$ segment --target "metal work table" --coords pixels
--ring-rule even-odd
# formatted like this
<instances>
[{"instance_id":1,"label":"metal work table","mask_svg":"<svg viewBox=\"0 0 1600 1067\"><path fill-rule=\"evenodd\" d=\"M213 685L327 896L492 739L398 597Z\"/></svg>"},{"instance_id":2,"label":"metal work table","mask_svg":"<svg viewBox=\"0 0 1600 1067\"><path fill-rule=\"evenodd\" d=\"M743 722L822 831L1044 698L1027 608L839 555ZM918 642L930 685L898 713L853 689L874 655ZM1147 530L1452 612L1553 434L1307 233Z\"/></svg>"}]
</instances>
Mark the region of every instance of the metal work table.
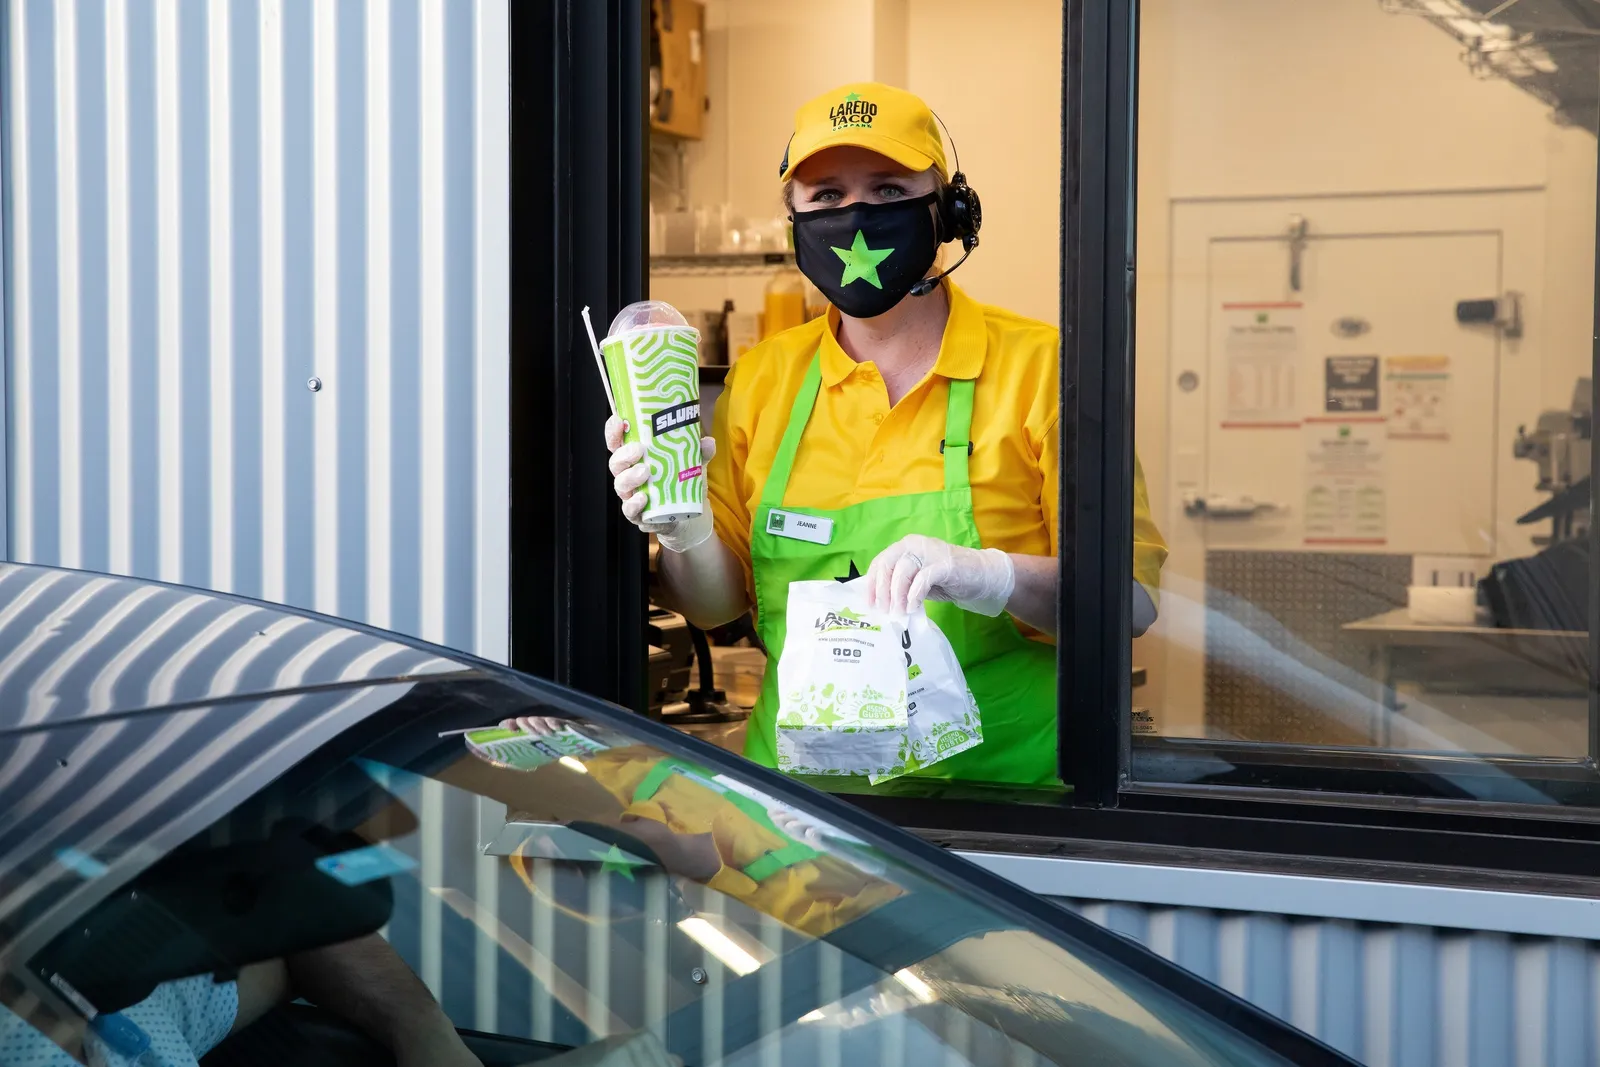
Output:
<instances>
[{"instance_id":1,"label":"metal work table","mask_svg":"<svg viewBox=\"0 0 1600 1067\"><path fill-rule=\"evenodd\" d=\"M1586 659L1589 636L1586 632L1430 624L1412 621L1407 610L1400 608L1343 625L1342 630L1367 642L1372 654L1372 676L1380 685L1379 711L1375 713L1372 735L1375 744L1390 745L1393 717L1401 711L1395 687L1400 682L1459 684L1465 665L1470 665L1472 677L1495 679L1486 685L1473 685L1474 692L1525 695L1552 695L1583 694L1587 683Z\"/></svg>"}]
</instances>

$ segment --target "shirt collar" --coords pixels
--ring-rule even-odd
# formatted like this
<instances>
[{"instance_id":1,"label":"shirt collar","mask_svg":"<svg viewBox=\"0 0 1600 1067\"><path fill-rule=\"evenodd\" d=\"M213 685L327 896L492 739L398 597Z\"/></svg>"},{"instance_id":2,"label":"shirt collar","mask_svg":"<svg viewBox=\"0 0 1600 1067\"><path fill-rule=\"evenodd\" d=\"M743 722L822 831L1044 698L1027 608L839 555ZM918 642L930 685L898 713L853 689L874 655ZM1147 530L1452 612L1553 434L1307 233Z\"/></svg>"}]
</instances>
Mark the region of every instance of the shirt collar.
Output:
<instances>
[{"instance_id":1,"label":"shirt collar","mask_svg":"<svg viewBox=\"0 0 1600 1067\"><path fill-rule=\"evenodd\" d=\"M950 311L933 373L949 379L975 379L981 374L986 355L987 335L982 308L953 283L946 281L945 285L950 303ZM821 355L823 385L831 388L843 382L860 366L842 348L837 339L839 316L838 310L830 307L827 314L827 327L822 336Z\"/></svg>"}]
</instances>

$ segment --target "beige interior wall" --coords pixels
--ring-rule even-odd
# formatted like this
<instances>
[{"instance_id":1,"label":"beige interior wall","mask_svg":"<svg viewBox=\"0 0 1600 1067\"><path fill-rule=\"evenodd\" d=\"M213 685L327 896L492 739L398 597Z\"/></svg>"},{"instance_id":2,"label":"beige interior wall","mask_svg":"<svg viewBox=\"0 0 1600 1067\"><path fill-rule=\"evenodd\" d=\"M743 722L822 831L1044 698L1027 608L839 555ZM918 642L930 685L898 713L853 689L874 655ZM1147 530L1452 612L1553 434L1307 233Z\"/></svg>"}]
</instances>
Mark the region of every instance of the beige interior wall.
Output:
<instances>
[{"instance_id":1,"label":"beige interior wall","mask_svg":"<svg viewBox=\"0 0 1600 1067\"><path fill-rule=\"evenodd\" d=\"M909 35L911 0L873 0L873 80L886 84L904 87L908 85Z\"/></svg>"},{"instance_id":2,"label":"beige interior wall","mask_svg":"<svg viewBox=\"0 0 1600 1067\"><path fill-rule=\"evenodd\" d=\"M1593 314L1596 142L1593 133L1554 125L1548 107L1506 82L1474 78L1461 61L1459 44L1420 18L1389 14L1367 0L1144 0L1142 23L1140 106L1140 274L1139 347L1142 416L1161 417L1165 378L1164 301L1152 299L1160 280L1150 268L1164 261L1166 219L1172 200L1538 187L1545 190L1548 208L1548 267L1541 292L1530 294L1532 312L1544 335L1544 394L1549 404L1564 405L1577 375L1588 371ZM1147 441L1153 454L1165 452L1159 431Z\"/></svg>"},{"instance_id":3,"label":"beige interior wall","mask_svg":"<svg viewBox=\"0 0 1600 1067\"><path fill-rule=\"evenodd\" d=\"M1355 194L1532 187L1544 189L1547 207L1547 267L1540 292L1529 293L1530 332L1541 334L1542 392L1548 405L1565 406L1577 376L1587 373L1593 320L1596 142L1592 133L1553 125L1546 106L1506 82L1476 79L1466 70L1454 40L1419 18L1388 14L1367 0L1143 0L1141 38L1137 357L1138 443L1148 465L1166 455L1168 227L1172 202L1191 199ZM1170 515L1171 504L1152 478L1157 515Z\"/></svg>"},{"instance_id":4,"label":"beige interior wall","mask_svg":"<svg viewBox=\"0 0 1600 1067\"><path fill-rule=\"evenodd\" d=\"M878 25L903 39L905 0L811 0L802 5L765 0L707 0L708 113L705 138L687 145L688 185L692 204L713 207L724 202L747 220L770 219L783 213L778 167L792 128L794 110L803 102L840 84L873 79L878 61L904 66L903 48L876 43ZM685 308L718 308L729 298L742 310L760 310L766 277L751 275L653 279L651 295Z\"/></svg>"},{"instance_id":5,"label":"beige interior wall","mask_svg":"<svg viewBox=\"0 0 1600 1067\"><path fill-rule=\"evenodd\" d=\"M964 0L910 0L908 88L923 97L949 127L969 181L982 199L984 215L980 247L953 278L974 297L1053 324L1059 317L1060 198L1061 4L1039 0L989 0L978 8ZM946 254L952 264L957 253L953 246Z\"/></svg>"}]
</instances>

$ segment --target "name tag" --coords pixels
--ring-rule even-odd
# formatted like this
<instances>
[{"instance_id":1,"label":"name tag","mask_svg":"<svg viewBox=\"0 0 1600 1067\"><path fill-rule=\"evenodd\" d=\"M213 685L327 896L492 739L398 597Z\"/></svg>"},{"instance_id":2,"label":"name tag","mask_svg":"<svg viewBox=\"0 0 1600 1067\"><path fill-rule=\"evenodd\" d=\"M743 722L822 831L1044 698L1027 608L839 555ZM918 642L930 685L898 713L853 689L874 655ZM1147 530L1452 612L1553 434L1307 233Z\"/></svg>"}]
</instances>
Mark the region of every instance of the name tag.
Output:
<instances>
[{"instance_id":1,"label":"name tag","mask_svg":"<svg viewBox=\"0 0 1600 1067\"><path fill-rule=\"evenodd\" d=\"M830 519L777 510L768 511L766 532L772 535L824 545L831 543L833 523Z\"/></svg>"}]
</instances>

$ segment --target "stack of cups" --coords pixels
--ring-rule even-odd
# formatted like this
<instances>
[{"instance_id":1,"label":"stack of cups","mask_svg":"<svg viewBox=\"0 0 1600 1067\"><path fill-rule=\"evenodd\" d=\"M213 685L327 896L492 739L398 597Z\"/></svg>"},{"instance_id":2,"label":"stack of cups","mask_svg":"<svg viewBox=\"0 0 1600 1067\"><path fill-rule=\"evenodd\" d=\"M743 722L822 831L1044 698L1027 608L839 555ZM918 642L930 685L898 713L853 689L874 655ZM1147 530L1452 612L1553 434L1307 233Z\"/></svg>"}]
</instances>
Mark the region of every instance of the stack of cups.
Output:
<instances>
[{"instance_id":1,"label":"stack of cups","mask_svg":"<svg viewBox=\"0 0 1600 1067\"><path fill-rule=\"evenodd\" d=\"M699 334L673 306L656 300L631 304L616 315L605 339L599 343L603 373L615 414L627 424L625 443L643 443L651 477L645 487L648 503L640 519L648 523L670 523L701 515L704 508L705 484L702 462L698 358Z\"/></svg>"}]
</instances>

